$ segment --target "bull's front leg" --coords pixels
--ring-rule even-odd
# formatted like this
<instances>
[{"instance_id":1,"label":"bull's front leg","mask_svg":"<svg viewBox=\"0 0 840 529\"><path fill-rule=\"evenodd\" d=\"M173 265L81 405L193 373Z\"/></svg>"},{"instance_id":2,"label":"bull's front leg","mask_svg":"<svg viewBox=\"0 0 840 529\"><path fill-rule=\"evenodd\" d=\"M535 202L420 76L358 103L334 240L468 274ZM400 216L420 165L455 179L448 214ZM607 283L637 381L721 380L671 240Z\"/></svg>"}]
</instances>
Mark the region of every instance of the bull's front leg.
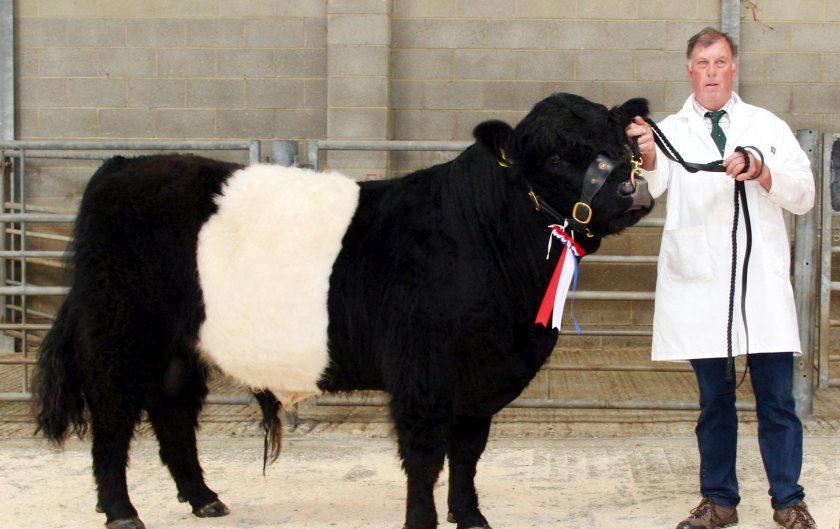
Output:
<instances>
[{"instance_id":1,"label":"bull's front leg","mask_svg":"<svg viewBox=\"0 0 840 529\"><path fill-rule=\"evenodd\" d=\"M445 456L448 417L445 411L430 408L427 403L419 404L400 401L396 398L391 399L391 411L398 439L398 449L407 478L407 494L406 517L404 529L434 529L437 525L437 515L434 502L433 491L434 485L442 469Z\"/></svg>"},{"instance_id":2,"label":"bull's front leg","mask_svg":"<svg viewBox=\"0 0 840 529\"><path fill-rule=\"evenodd\" d=\"M486 446L492 417L457 417L449 433L448 449L449 467L449 481L448 502L449 510L448 521L457 523L458 529L490 529L488 522L479 509L479 503L474 481L478 461Z\"/></svg>"}]
</instances>

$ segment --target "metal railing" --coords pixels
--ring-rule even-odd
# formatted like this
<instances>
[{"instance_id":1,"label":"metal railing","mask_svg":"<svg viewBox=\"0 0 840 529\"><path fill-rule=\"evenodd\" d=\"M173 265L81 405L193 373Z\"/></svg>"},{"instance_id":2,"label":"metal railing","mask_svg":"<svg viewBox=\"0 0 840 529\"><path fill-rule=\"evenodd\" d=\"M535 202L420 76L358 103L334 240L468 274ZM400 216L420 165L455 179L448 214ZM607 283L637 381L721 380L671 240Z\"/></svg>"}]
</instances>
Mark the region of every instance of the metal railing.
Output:
<instances>
[{"instance_id":1,"label":"metal railing","mask_svg":"<svg viewBox=\"0 0 840 529\"><path fill-rule=\"evenodd\" d=\"M320 168L320 151L339 150L383 151L460 151L472 144L467 142L309 140L308 159L310 166ZM575 399L558 399L551 396L550 383L547 379L544 392L545 398L537 399L519 397L510 406L573 408L603 408L693 410L700 409L696 401L585 400ZM796 242L793 259L795 287L801 299L808 300L813 299L814 251L815 211L796 220L794 238ZM810 416L812 412L813 386L812 381L813 363L811 351L814 335L810 305L806 303L799 309L803 336L803 355L796 366L794 393L797 401L797 409L802 416ZM661 363L614 366L594 365L580 366L548 363L544 370L575 370L600 371L613 370L659 372L668 371L688 371L687 366L677 367ZM574 297L579 300L631 301L653 301L653 291L578 290ZM591 255L586 258L586 263L656 264L658 256L618 255ZM318 397L317 404L346 405L383 404L382 398L365 396L346 396L342 397ZM608 328L588 328L587 335L621 336L651 336L652 329ZM816 144L814 131L797 131L797 138L805 151L813 155ZM637 228L663 228L664 219L642 219ZM738 403L739 409L754 410L754 403ZM569 335L575 331L565 330L560 334Z\"/></svg>"},{"instance_id":2,"label":"metal railing","mask_svg":"<svg viewBox=\"0 0 840 529\"><path fill-rule=\"evenodd\" d=\"M260 161L259 142L109 143L83 142L0 142L0 150L16 152L21 165L25 164L27 150L35 150L53 157L53 152L72 148L102 150L110 156L117 150L134 150L146 148L156 150L190 150L228 148L247 148L251 162ZM309 140L308 145L308 160L313 168L319 168L320 152L330 150L375 151L460 151L469 146L467 142ZM6 232L8 224L19 224L20 248L0 248L0 260L17 259L23 264L29 259L53 259L62 256L63 252L26 248L27 225L40 222L73 222L74 215L60 215L27 211L25 201L21 201L17 211L0 213L0 224ZM697 402L670 401L606 400L557 399L549 396L543 399L519 398L512 406L540 407L666 409L697 409ZM796 223L794 269L794 282L798 299L815 299L813 289L809 290L809 284L814 284L815 267L801 265L800 261L807 264L809 257L801 255L813 250L815 229L806 220ZM688 371L688 367L661 364L629 365L585 365L550 363L545 370L626 371L675 372ZM581 290L576 293L576 299L607 301L653 301L653 291L615 291ZM66 293L66 287L29 285L26 281L11 284L7 281L0 289L4 300L14 296L58 296ZM656 264L657 256L619 255L593 255L587 257L587 263ZM272 159L279 159L284 166L297 162L297 144L293 142L274 142L272 146ZM587 335L622 336L650 336L651 329L622 327L587 329ZM45 331L49 324L21 321L0 324L0 330L20 333ZM317 401L322 404L367 404L380 402L368 397L322 397ZM811 393L808 376L801 385L796 401L799 407L809 413ZM10 358L0 352L0 365L13 364L31 365L35 361L24 346L22 357ZM249 402L249 396L229 395L211 395L209 401L229 404ZM0 400L20 400L29 398L24 375L23 391L14 393L0 393ZM805 150L814 150L813 133L799 131L798 136ZM638 227L662 229L663 219L644 219ZM820 338L820 378L828 360L823 361L822 347L828 340ZM811 361L808 355L797 368L806 370ZM813 319L807 319L803 325L814 333ZM18 187L23 191L25 171L21 171ZM805 333L802 346L813 342ZM752 404L746 402L740 409L752 409ZM800 307L801 313L810 314L807 307ZM827 314L820 303L820 315ZM827 326L819 325L821 334ZM840 289L840 281L833 287ZM825 257L823 249L823 271Z\"/></svg>"},{"instance_id":3,"label":"metal railing","mask_svg":"<svg viewBox=\"0 0 840 529\"><path fill-rule=\"evenodd\" d=\"M0 328L4 340L0 350L0 366L22 366L22 373L19 391L0 392L0 400L28 400L30 396L28 385L28 371L35 362L35 351L43 333L50 328L52 314L35 306L33 302L49 296L57 297L66 295L69 290L67 286L38 284L31 279L31 269L34 265L58 268L66 255L66 250L41 249L33 248L34 240L50 240L53 244L66 245L70 239L69 235L52 232L62 225L71 225L76 214L55 212L30 204L27 171L30 160L102 160L117 154L133 154L154 152L233 151L244 151L250 163L260 162L262 144L257 140L243 141L130 142L58 141L0 141L0 154L2 158L2 178L0 182L0 200L4 201L0 216L0 265L3 271L3 280L0 286L0 313L3 319ZM56 226L34 230L33 225ZM247 398L236 398L247 403Z\"/></svg>"}]
</instances>

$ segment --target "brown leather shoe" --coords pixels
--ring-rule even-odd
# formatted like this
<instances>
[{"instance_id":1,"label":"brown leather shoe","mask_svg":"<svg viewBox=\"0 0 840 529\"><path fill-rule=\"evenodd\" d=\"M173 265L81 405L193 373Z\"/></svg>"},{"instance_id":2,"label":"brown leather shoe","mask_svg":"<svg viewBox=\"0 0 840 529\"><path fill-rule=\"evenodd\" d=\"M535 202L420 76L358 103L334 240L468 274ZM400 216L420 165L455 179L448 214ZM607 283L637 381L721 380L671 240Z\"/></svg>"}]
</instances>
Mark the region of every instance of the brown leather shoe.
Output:
<instances>
[{"instance_id":1,"label":"brown leather shoe","mask_svg":"<svg viewBox=\"0 0 840 529\"><path fill-rule=\"evenodd\" d=\"M783 509L775 510L773 518L778 525L786 529L816 529L816 524L809 512L806 503L802 502Z\"/></svg>"},{"instance_id":2,"label":"brown leather shoe","mask_svg":"<svg viewBox=\"0 0 840 529\"><path fill-rule=\"evenodd\" d=\"M677 525L676 529L713 529L729 527L738 523L737 509L725 507L716 503L708 497L704 497L698 506L690 511L690 517L682 521Z\"/></svg>"}]
</instances>

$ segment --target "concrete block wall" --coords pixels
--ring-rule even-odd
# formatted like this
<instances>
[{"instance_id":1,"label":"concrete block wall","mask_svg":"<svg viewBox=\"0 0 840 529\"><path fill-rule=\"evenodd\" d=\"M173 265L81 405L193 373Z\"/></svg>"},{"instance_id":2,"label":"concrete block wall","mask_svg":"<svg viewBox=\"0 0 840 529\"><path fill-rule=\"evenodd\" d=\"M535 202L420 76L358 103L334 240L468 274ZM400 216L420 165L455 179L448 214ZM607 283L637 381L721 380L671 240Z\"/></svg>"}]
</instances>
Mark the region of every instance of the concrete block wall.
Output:
<instances>
[{"instance_id":1,"label":"concrete block wall","mask_svg":"<svg viewBox=\"0 0 840 529\"><path fill-rule=\"evenodd\" d=\"M685 71L686 39L705 25L720 25L721 0L369 0L15 0L16 134L17 139L264 139L469 140L476 124L487 119L503 119L515 124L538 100L556 91L574 92L609 106L633 97L648 97L656 120L678 109L691 90ZM840 4L830 0L756 0L756 13L742 3L740 24L741 68L739 93L747 100L776 112L794 128L814 128L821 133L840 131ZM359 179L385 177L448 159L451 153L331 153L321 160ZM613 267L590 266L581 278L581 288L603 288L619 276L626 290L652 290L652 266L627 264L618 274ZM578 303L577 314L583 324L599 325L621 320L642 326L650 322L650 303L635 302L622 314L605 310L602 303ZM608 240L601 252L655 255L659 240L656 231L639 229L624 237Z\"/></svg>"},{"instance_id":2,"label":"concrete block wall","mask_svg":"<svg viewBox=\"0 0 840 529\"><path fill-rule=\"evenodd\" d=\"M116 0L15 0L17 139L299 139L327 136L326 7L324 2L303 0L277 1L273 0L184 2L178 1L127 2Z\"/></svg>"},{"instance_id":3,"label":"concrete block wall","mask_svg":"<svg viewBox=\"0 0 840 529\"><path fill-rule=\"evenodd\" d=\"M580 0L229 0L128 2L121 0L15 0L16 138L103 139L304 139L313 138L466 140L477 122L494 117L516 122L537 100L555 91L571 91L611 106L633 96L649 97L656 118L677 110L690 89L684 70L685 39L702 26L720 24L720 0L607 0L599 2ZM777 112L795 128L840 131L840 38L840 6L829 0L758 0L757 21L748 7L741 6L741 94L748 100ZM373 157L372 173L382 172L383 157Z\"/></svg>"},{"instance_id":4,"label":"concrete block wall","mask_svg":"<svg viewBox=\"0 0 840 529\"><path fill-rule=\"evenodd\" d=\"M389 0L327 0L327 92L327 134L330 139L366 140L389 140L391 20L393 2ZM342 151L328 153L328 165L338 167L359 179L381 178L388 176L388 154L384 153Z\"/></svg>"}]
</instances>

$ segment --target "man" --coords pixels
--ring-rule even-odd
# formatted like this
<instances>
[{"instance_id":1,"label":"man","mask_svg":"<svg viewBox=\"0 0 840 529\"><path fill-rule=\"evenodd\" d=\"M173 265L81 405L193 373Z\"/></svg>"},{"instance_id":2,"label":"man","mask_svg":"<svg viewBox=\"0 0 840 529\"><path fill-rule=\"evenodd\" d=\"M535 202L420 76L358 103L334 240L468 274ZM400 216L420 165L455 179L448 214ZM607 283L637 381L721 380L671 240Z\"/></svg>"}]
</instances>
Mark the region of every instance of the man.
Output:
<instances>
[{"instance_id":1,"label":"man","mask_svg":"<svg viewBox=\"0 0 840 529\"><path fill-rule=\"evenodd\" d=\"M746 354L757 409L759 446L770 487L773 518L782 528L811 529L817 527L804 502L804 489L798 484L802 461L802 425L795 413L792 385L793 355L801 353L793 295L789 277L790 248L782 210L802 215L813 207L815 190L809 161L788 126L772 113L744 102L731 88L738 71L737 47L728 35L707 27L687 41L687 71L694 91L679 112L665 119L659 126L685 161L706 163L723 158L724 172L689 172L656 148L651 129L639 116L626 129L628 139L638 138L645 178L654 197L668 190L666 218L658 264L653 329L652 359L657 360L690 360L698 381L701 411L695 428L700 456L700 488L702 501L676 529L713 529L738 523L736 508L740 500L735 468L738 426L735 405L736 378L726 357ZM743 263L749 234L751 238L748 266ZM755 146L763 157L752 150L736 151L736 146ZM738 197L746 196L746 209Z\"/></svg>"}]
</instances>

